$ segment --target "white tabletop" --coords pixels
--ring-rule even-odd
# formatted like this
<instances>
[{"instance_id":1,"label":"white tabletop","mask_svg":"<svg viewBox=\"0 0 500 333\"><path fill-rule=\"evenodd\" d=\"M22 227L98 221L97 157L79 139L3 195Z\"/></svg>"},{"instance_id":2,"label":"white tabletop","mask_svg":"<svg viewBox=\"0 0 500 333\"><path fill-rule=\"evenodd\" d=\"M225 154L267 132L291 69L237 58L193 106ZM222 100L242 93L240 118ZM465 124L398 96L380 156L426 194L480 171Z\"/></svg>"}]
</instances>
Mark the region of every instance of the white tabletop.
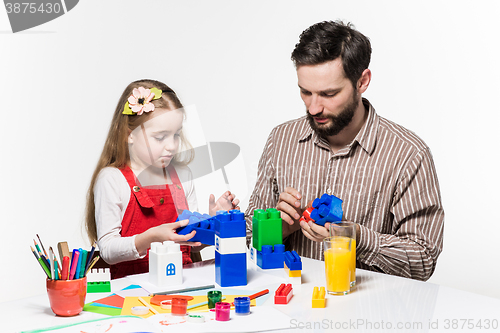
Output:
<instances>
[{"instance_id":1,"label":"white tabletop","mask_svg":"<svg viewBox=\"0 0 500 333\"><path fill-rule=\"evenodd\" d=\"M326 308L311 308L312 291L315 286L325 286L324 262L302 258L303 265L302 276L302 285L293 287L293 297L288 305L274 305L272 294L263 306L271 306L290 317L290 328L299 329L294 331L329 331L384 332L392 330L396 332L458 332L462 331L473 332L500 332L500 300L433 284L357 269L357 286L350 294L343 296L326 295ZM55 316L50 309L46 293L33 297L0 303L0 332L14 332L55 326L106 317L97 313L83 312L77 316L68 318ZM249 262L248 285L237 289L259 290L268 288L273 295L279 284L285 282L283 270L263 270ZM214 284L214 265L205 263L185 270L185 283L181 287L188 287L194 284ZM145 276L137 275L112 281L112 290L116 291L143 280ZM88 293L86 303L107 296L103 293Z\"/></svg>"}]
</instances>

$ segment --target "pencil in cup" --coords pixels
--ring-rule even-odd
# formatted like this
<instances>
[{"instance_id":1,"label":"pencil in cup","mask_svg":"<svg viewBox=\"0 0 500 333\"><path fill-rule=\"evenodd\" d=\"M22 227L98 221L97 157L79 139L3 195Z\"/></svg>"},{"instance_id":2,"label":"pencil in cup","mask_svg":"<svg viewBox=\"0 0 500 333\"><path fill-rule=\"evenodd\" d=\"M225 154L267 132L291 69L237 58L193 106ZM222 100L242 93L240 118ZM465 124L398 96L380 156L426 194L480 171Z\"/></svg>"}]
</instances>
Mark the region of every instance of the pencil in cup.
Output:
<instances>
[{"instance_id":1,"label":"pencil in cup","mask_svg":"<svg viewBox=\"0 0 500 333\"><path fill-rule=\"evenodd\" d=\"M50 279L51 277L50 272L48 268L45 264L41 257L36 253L32 246L31 245L31 249L35 257L44 271L47 277L48 278Z\"/></svg>"}]
</instances>

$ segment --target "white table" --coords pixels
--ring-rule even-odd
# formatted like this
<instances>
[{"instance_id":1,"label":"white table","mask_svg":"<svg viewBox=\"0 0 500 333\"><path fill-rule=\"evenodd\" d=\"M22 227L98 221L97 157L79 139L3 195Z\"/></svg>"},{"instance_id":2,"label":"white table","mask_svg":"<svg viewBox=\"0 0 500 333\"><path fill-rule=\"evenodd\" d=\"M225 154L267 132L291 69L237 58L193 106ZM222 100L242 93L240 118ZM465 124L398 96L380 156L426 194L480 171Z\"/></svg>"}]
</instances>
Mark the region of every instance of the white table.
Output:
<instances>
[{"instance_id":1,"label":"white table","mask_svg":"<svg viewBox=\"0 0 500 333\"><path fill-rule=\"evenodd\" d=\"M357 286L349 295L343 296L326 295L326 308L315 309L311 308L312 291L315 286L325 286L324 262L303 258L302 284L293 290L294 295L288 305L274 305L273 297L269 297L264 305L272 306L291 317L290 326L295 331L310 331L403 332L500 332L500 299L487 297L429 283L411 280L357 269ZM99 314L84 312L74 317L58 317L52 314L46 293L37 296L8 302L0 303L0 332L13 332L54 326L105 317ZM259 290L268 288L273 294L280 282L285 282L283 270L262 270L249 262L248 279L248 286L237 289ZM213 271L213 260L209 263L195 264L193 268L185 269L185 276L196 276L207 284L215 283L213 275L209 278L205 271ZM139 275L111 281L114 292L135 283ZM86 303L104 297L107 294L87 294Z\"/></svg>"}]
</instances>

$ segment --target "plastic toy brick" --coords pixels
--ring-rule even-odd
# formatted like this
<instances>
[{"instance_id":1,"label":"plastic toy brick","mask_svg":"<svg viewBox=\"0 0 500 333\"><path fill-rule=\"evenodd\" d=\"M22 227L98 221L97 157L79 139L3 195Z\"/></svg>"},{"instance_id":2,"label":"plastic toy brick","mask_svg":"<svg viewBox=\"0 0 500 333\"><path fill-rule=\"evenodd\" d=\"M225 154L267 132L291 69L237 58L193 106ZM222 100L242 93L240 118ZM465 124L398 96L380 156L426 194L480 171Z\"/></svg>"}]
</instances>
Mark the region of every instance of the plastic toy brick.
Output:
<instances>
[{"instance_id":1,"label":"plastic toy brick","mask_svg":"<svg viewBox=\"0 0 500 333\"><path fill-rule=\"evenodd\" d=\"M281 284L275 293L275 304L288 304L293 295L293 291L292 286L291 284Z\"/></svg>"},{"instance_id":2,"label":"plastic toy brick","mask_svg":"<svg viewBox=\"0 0 500 333\"><path fill-rule=\"evenodd\" d=\"M282 244L277 244L273 246L269 245L262 245L262 251L257 251L257 265L263 269L268 269L283 268L284 256L284 252L285 246Z\"/></svg>"},{"instance_id":3,"label":"plastic toy brick","mask_svg":"<svg viewBox=\"0 0 500 333\"><path fill-rule=\"evenodd\" d=\"M291 270L287 267L286 262L284 266L286 274L289 277L301 277L301 270Z\"/></svg>"},{"instance_id":4,"label":"plastic toy brick","mask_svg":"<svg viewBox=\"0 0 500 333\"><path fill-rule=\"evenodd\" d=\"M247 285L247 272L246 253L236 254L221 254L215 250L215 269L216 281L219 286L223 287L242 286Z\"/></svg>"},{"instance_id":5,"label":"plastic toy brick","mask_svg":"<svg viewBox=\"0 0 500 333\"><path fill-rule=\"evenodd\" d=\"M101 281L97 282L87 282L87 292L90 293L106 292L110 292L111 290L110 281Z\"/></svg>"},{"instance_id":6,"label":"plastic toy brick","mask_svg":"<svg viewBox=\"0 0 500 333\"><path fill-rule=\"evenodd\" d=\"M222 287L241 286L247 284L246 228L246 224L243 213L238 210L232 210L228 212L217 212L215 219L215 281Z\"/></svg>"},{"instance_id":7,"label":"plastic toy brick","mask_svg":"<svg viewBox=\"0 0 500 333\"><path fill-rule=\"evenodd\" d=\"M302 216L299 221L309 222L310 221L315 222L310 216L311 212L315 209L313 207L309 207L304 211Z\"/></svg>"},{"instance_id":8,"label":"plastic toy brick","mask_svg":"<svg viewBox=\"0 0 500 333\"><path fill-rule=\"evenodd\" d=\"M266 210L258 209L254 210L253 214L252 225L253 243L253 247L257 249L257 251L262 251L262 245L271 245L282 244L282 221L280 216L280 212L274 208L270 208Z\"/></svg>"},{"instance_id":9,"label":"plastic toy brick","mask_svg":"<svg viewBox=\"0 0 500 333\"><path fill-rule=\"evenodd\" d=\"M315 287L314 288L312 298L312 308L325 308L326 301L325 296L326 292L325 291L325 287L321 287L321 289L320 290L317 286Z\"/></svg>"},{"instance_id":10,"label":"plastic toy brick","mask_svg":"<svg viewBox=\"0 0 500 333\"><path fill-rule=\"evenodd\" d=\"M186 235L195 230L196 232L195 236L188 241L193 242L200 242L207 245L215 245L215 219L207 214L201 214L197 212L192 212L185 210L178 216L177 221L189 219L189 223L185 227L177 228L177 233L181 235Z\"/></svg>"},{"instance_id":11,"label":"plastic toy brick","mask_svg":"<svg viewBox=\"0 0 500 333\"><path fill-rule=\"evenodd\" d=\"M321 197L314 200L312 204L313 209L310 214L310 218L315 221L316 224L324 226L325 222L338 222L342 220L343 211L342 210L342 200L333 195L329 195L325 193Z\"/></svg>"},{"instance_id":12,"label":"plastic toy brick","mask_svg":"<svg viewBox=\"0 0 500 333\"><path fill-rule=\"evenodd\" d=\"M296 251L286 251L284 255L284 259L285 263L288 268L289 269L293 271L298 270L302 270L302 264L300 256L298 255Z\"/></svg>"},{"instance_id":13,"label":"plastic toy brick","mask_svg":"<svg viewBox=\"0 0 500 333\"><path fill-rule=\"evenodd\" d=\"M215 217L215 234L222 238L241 237L246 237L246 222L244 217L244 213L238 210L232 210L228 211L218 211Z\"/></svg>"}]
</instances>

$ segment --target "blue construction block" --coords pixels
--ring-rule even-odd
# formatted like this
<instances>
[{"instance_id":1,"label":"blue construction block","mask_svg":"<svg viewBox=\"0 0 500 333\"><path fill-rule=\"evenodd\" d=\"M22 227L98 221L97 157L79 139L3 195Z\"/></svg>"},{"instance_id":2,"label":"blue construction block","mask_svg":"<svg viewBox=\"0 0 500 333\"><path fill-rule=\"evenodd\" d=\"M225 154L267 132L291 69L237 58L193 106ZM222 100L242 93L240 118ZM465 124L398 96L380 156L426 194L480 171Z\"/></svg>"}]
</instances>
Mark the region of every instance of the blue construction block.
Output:
<instances>
[{"instance_id":1,"label":"blue construction block","mask_svg":"<svg viewBox=\"0 0 500 333\"><path fill-rule=\"evenodd\" d=\"M215 250L215 268L216 282L222 287L242 286L247 285L247 272L246 253L228 254L221 254Z\"/></svg>"},{"instance_id":2,"label":"blue construction block","mask_svg":"<svg viewBox=\"0 0 500 333\"><path fill-rule=\"evenodd\" d=\"M302 270L302 264L300 256L298 255L296 251L286 251L284 255L284 260L287 267L291 270Z\"/></svg>"},{"instance_id":3,"label":"blue construction block","mask_svg":"<svg viewBox=\"0 0 500 333\"><path fill-rule=\"evenodd\" d=\"M263 269L283 268L284 258L284 254L285 246L282 244L275 244L273 252L273 246L269 245L262 245L262 251L257 251L257 265Z\"/></svg>"},{"instance_id":4,"label":"blue construction block","mask_svg":"<svg viewBox=\"0 0 500 333\"><path fill-rule=\"evenodd\" d=\"M218 211L215 217L215 231L216 235L222 238L242 237L246 237L246 222L244 217L244 213L238 210L232 210L228 211Z\"/></svg>"},{"instance_id":5,"label":"blue construction block","mask_svg":"<svg viewBox=\"0 0 500 333\"><path fill-rule=\"evenodd\" d=\"M342 208L342 200L333 195L329 195L325 193L320 197L322 198L317 198L313 201L312 206L314 208L309 217L314 220L316 224L324 226L326 222L341 222L343 213Z\"/></svg>"},{"instance_id":6,"label":"blue construction block","mask_svg":"<svg viewBox=\"0 0 500 333\"><path fill-rule=\"evenodd\" d=\"M177 229L176 232L180 235L184 235L188 234L195 229L196 233L195 236L188 241L193 242L200 242L207 245L215 245L215 218L214 218L207 214L201 214L197 212L192 212L185 210L178 216L177 221L189 219L189 223L185 226Z\"/></svg>"}]
</instances>

